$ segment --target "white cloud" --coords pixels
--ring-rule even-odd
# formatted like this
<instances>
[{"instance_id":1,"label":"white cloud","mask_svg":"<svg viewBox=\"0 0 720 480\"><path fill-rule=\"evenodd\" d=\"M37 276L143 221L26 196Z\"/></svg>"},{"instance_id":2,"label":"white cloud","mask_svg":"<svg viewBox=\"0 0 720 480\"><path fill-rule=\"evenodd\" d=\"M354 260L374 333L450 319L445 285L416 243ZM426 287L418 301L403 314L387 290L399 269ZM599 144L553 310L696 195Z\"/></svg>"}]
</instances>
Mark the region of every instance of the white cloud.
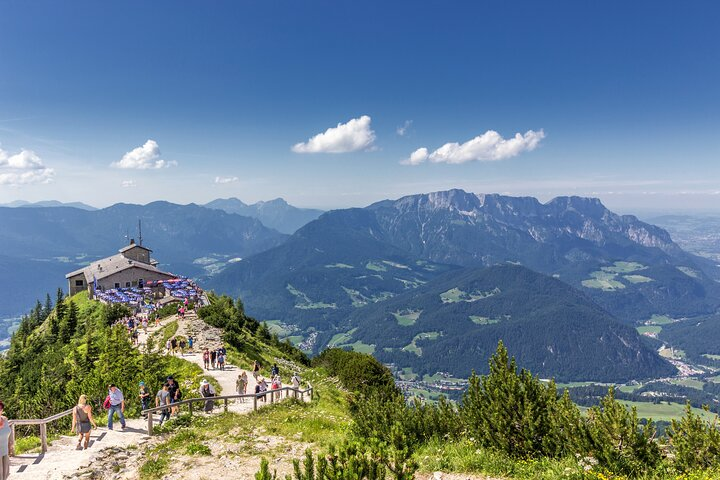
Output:
<instances>
[{"instance_id":1,"label":"white cloud","mask_svg":"<svg viewBox=\"0 0 720 480\"><path fill-rule=\"evenodd\" d=\"M223 177L217 176L215 179L214 183L217 184L223 184L234 183L239 181L239 178L235 176L231 177Z\"/></svg>"},{"instance_id":2,"label":"white cloud","mask_svg":"<svg viewBox=\"0 0 720 480\"><path fill-rule=\"evenodd\" d=\"M418 165L423 162L428 158L428 148L423 147L416 150L412 153L408 159L401 161L401 164L406 165L411 165L413 166Z\"/></svg>"},{"instance_id":3,"label":"white cloud","mask_svg":"<svg viewBox=\"0 0 720 480\"><path fill-rule=\"evenodd\" d=\"M524 134L516 133L514 137L505 140L497 131L490 130L462 144L456 143L447 143L429 154L428 148L419 148L412 153L409 158L400 163L407 165L418 165L427 160L434 163L442 163L459 164L471 161L497 161L506 159L516 156L521 153L534 150L545 137L544 130L535 131L530 130Z\"/></svg>"},{"instance_id":4,"label":"white cloud","mask_svg":"<svg viewBox=\"0 0 720 480\"><path fill-rule=\"evenodd\" d=\"M0 148L0 185L18 186L32 184L46 184L52 181L54 174L54 170L45 166L40 158L35 152L23 149L19 153L12 155Z\"/></svg>"},{"instance_id":5,"label":"white cloud","mask_svg":"<svg viewBox=\"0 0 720 480\"><path fill-rule=\"evenodd\" d=\"M115 168L126 169L160 169L172 166L176 166L178 162L172 161L167 161L160 158L161 154L158 143L150 139L142 146L134 149L126 153L118 162L114 162L110 165Z\"/></svg>"},{"instance_id":6,"label":"white cloud","mask_svg":"<svg viewBox=\"0 0 720 480\"><path fill-rule=\"evenodd\" d=\"M397 135L401 136L405 136L408 132L412 124L412 120L406 120L403 125L396 128L396 131Z\"/></svg>"},{"instance_id":7,"label":"white cloud","mask_svg":"<svg viewBox=\"0 0 720 480\"><path fill-rule=\"evenodd\" d=\"M345 153L371 149L375 140L375 133L371 128L371 118L365 115L358 118L352 119L344 124L340 123L335 127L328 128L324 133L317 134L304 143L297 143L292 147L292 151L296 153Z\"/></svg>"},{"instance_id":8,"label":"white cloud","mask_svg":"<svg viewBox=\"0 0 720 480\"><path fill-rule=\"evenodd\" d=\"M121 186L124 188L129 188L136 187L137 185L135 181L133 180L124 180L121 182Z\"/></svg>"}]
</instances>

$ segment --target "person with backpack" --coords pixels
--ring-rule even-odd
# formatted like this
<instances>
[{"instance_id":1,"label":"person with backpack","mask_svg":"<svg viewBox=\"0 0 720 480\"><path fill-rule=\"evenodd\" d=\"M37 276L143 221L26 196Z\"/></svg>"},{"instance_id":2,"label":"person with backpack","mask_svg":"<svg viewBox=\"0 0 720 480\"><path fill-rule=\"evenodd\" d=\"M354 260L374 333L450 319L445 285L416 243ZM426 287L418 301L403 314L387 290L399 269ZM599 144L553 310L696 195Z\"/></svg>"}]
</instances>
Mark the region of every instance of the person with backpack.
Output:
<instances>
[{"instance_id":1,"label":"person with backpack","mask_svg":"<svg viewBox=\"0 0 720 480\"><path fill-rule=\"evenodd\" d=\"M126 423L124 415L125 405L123 393L115 384L109 384L109 392L106 400L106 404L109 404L108 411L108 430L113 430L113 422L115 413L117 413L123 430L126 428Z\"/></svg>"},{"instance_id":2,"label":"person with backpack","mask_svg":"<svg viewBox=\"0 0 720 480\"><path fill-rule=\"evenodd\" d=\"M200 385L199 392L201 397L206 398L214 397L216 394L214 388L209 383L206 379L203 379ZM205 413L210 413L214 406L214 400L206 400L204 405L204 409Z\"/></svg>"},{"instance_id":3,"label":"person with backpack","mask_svg":"<svg viewBox=\"0 0 720 480\"><path fill-rule=\"evenodd\" d=\"M142 380L139 384L139 397L141 405L141 410L145 410L149 408L150 397L151 395L150 390L146 387L144 382ZM143 418L147 418L147 414L143 414Z\"/></svg>"},{"instance_id":4,"label":"person with backpack","mask_svg":"<svg viewBox=\"0 0 720 480\"><path fill-rule=\"evenodd\" d=\"M212 369L215 369L216 367L216 358L217 354L216 350L212 350L210 353L210 357Z\"/></svg>"},{"instance_id":5,"label":"person with backpack","mask_svg":"<svg viewBox=\"0 0 720 480\"><path fill-rule=\"evenodd\" d=\"M276 363L274 363L271 368L271 377L274 377L279 375L279 369Z\"/></svg>"},{"instance_id":6,"label":"person with backpack","mask_svg":"<svg viewBox=\"0 0 720 480\"><path fill-rule=\"evenodd\" d=\"M291 378L291 383L294 389L299 389L300 387L301 380L298 372L295 372L293 376Z\"/></svg>"},{"instance_id":7,"label":"person with backpack","mask_svg":"<svg viewBox=\"0 0 720 480\"><path fill-rule=\"evenodd\" d=\"M156 407L163 406L167 406L169 407L171 403L170 398L169 386L167 382L162 385L162 387L156 395ZM160 411L160 416L159 425L162 425L163 421L170 419L170 408L166 408Z\"/></svg>"},{"instance_id":8,"label":"person with backpack","mask_svg":"<svg viewBox=\"0 0 720 480\"><path fill-rule=\"evenodd\" d=\"M257 382L261 367L260 363L256 360L255 360L252 368L253 376L256 381Z\"/></svg>"},{"instance_id":9,"label":"person with backpack","mask_svg":"<svg viewBox=\"0 0 720 480\"><path fill-rule=\"evenodd\" d=\"M89 440L91 428L97 428L97 425L93 418L91 406L87 404L87 399L86 395L80 395L78 402L73 411L73 415L71 431L79 434L79 437L76 449L79 450L87 449L89 445ZM82 444L84 438L84 448Z\"/></svg>"},{"instance_id":10,"label":"person with backpack","mask_svg":"<svg viewBox=\"0 0 720 480\"><path fill-rule=\"evenodd\" d=\"M192 354L193 350L194 338L190 335L188 337L188 349Z\"/></svg>"}]
</instances>

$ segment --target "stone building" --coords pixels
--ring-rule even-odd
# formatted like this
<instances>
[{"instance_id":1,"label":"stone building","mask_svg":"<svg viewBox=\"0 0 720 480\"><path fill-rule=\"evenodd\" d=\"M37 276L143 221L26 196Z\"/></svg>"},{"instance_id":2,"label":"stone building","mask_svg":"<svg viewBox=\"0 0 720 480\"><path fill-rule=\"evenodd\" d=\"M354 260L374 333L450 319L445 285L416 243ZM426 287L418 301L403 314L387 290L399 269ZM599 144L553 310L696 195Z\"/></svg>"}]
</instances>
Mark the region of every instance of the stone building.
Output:
<instances>
[{"instance_id":1,"label":"stone building","mask_svg":"<svg viewBox=\"0 0 720 480\"><path fill-rule=\"evenodd\" d=\"M142 286L149 281L166 280L176 278L173 274L159 270L157 266L158 262L150 257L152 250L137 244L131 239L130 244L120 249L118 254L96 261L85 267L67 274L68 286L68 291L71 296L86 289L92 295L95 289L106 290L117 288L125 288Z\"/></svg>"}]
</instances>

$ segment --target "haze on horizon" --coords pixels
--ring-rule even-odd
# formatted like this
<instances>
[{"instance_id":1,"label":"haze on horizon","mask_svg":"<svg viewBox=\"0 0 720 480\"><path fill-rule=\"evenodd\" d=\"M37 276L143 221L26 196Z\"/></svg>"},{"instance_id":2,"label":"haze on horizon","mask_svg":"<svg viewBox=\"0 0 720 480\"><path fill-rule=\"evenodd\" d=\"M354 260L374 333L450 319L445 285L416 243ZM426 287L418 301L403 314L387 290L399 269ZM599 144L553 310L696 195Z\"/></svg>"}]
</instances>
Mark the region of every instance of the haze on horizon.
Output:
<instances>
[{"instance_id":1,"label":"haze on horizon","mask_svg":"<svg viewBox=\"0 0 720 480\"><path fill-rule=\"evenodd\" d=\"M580 4L568 1L551 4L517 3L368 2L342 5L335 2L255 4L219 2L210 7L182 5L167 1L102 4L81 0L70 5L47 1L0 3L0 202L50 200L81 201L101 208L117 202L144 203L160 199L180 203L205 203L216 198L237 197L248 203L280 197L297 206L327 209L366 205L385 198L456 188L472 192L536 196L543 202L560 195L594 196L617 212L714 211L720 197L720 50L720 34L715 23L720 6L708 1L684 5L668 2Z\"/></svg>"}]
</instances>

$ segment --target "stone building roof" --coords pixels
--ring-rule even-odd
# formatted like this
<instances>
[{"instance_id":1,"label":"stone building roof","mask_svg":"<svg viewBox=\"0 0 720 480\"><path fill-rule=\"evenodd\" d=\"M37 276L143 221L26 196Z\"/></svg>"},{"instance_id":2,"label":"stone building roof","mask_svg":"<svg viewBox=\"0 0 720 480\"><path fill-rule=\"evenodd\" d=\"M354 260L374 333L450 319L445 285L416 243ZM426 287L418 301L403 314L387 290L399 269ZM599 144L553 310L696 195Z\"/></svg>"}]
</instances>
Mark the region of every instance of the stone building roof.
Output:
<instances>
[{"instance_id":1,"label":"stone building roof","mask_svg":"<svg viewBox=\"0 0 720 480\"><path fill-rule=\"evenodd\" d=\"M87 283L89 284L96 280L102 279L131 268L139 268L151 272L173 276L172 274L162 271L153 265L140 262L129 259L121 253L94 262L87 266L67 274L65 277L70 278L78 275L83 274Z\"/></svg>"},{"instance_id":2,"label":"stone building roof","mask_svg":"<svg viewBox=\"0 0 720 480\"><path fill-rule=\"evenodd\" d=\"M148 252L152 252L152 250L143 246L136 244L132 241L130 244L124 247L119 250L120 253L124 253L130 250L135 248L139 248L148 251Z\"/></svg>"}]
</instances>

